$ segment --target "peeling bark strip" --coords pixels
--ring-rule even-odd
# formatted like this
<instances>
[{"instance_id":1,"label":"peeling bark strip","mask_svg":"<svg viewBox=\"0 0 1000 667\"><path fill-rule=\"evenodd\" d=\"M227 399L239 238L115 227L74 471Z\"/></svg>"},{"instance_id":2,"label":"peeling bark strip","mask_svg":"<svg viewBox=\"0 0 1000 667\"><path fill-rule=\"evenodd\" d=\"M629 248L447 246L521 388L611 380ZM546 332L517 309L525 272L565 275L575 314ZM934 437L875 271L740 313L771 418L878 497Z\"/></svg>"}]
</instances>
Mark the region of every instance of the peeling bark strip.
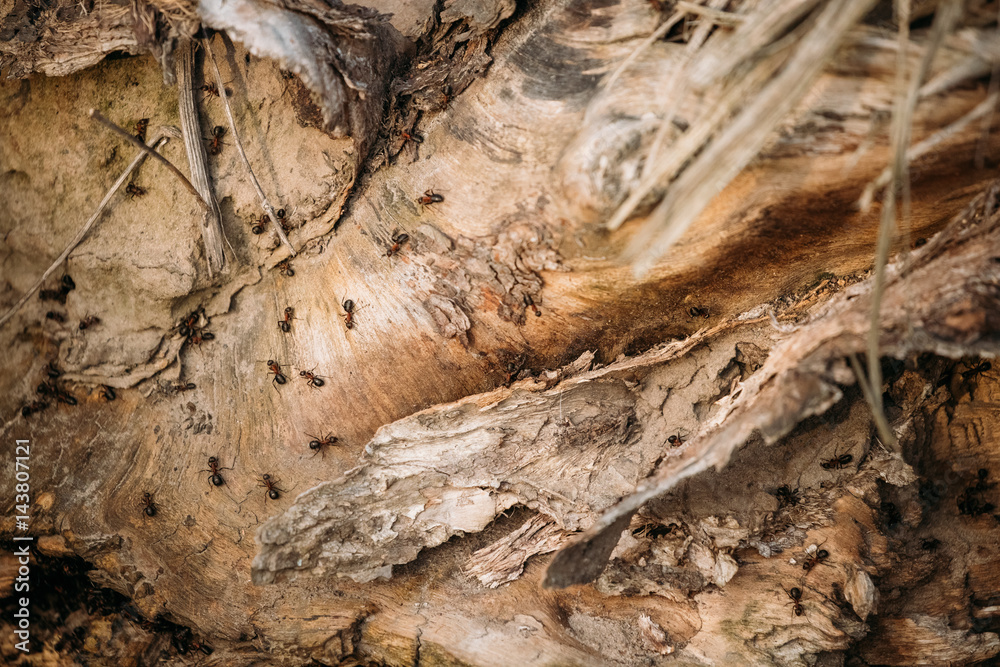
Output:
<instances>
[{"instance_id":1,"label":"peeling bark strip","mask_svg":"<svg viewBox=\"0 0 1000 667\"><path fill-rule=\"evenodd\" d=\"M50 76L64 76L99 62L108 54L115 51L123 51L133 55L140 52L133 30L133 18L129 7L107 3L98 3L89 13L81 12L80 3L68 1L34 16L29 2L17 3L12 12L0 17L0 70L6 70L9 77L23 78L37 72Z\"/></svg>"},{"instance_id":2,"label":"peeling bark strip","mask_svg":"<svg viewBox=\"0 0 1000 667\"><path fill-rule=\"evenodd\" d=\"M355 5L321 9L317 4L288 2L280 6L256 0L202 0L197 8L206 26L225 31L242 42L254 55L272 58L300 76L313 93L323 114L326 130L337 136L352 136L359 144L358 160L363 159L379 129L390 74L400 56L409 47L403 37L375 11ZM265 32L259 28L263 25L269 26Z\"/></svg>"},{"instance_id":3,"label":"peeling bark strip","mask_svg":"<svg viewBox=\"0 0 1000 667\"><path fill-rule=\"evenodd\" d=\"M366 448L366 461L339 480L320 485L302 495L285 514L272 519L257 532L261 548L253 563L254 582L269 583L306 573L314 575L335 574L363 581L391 574L391 567L414 560L422 548L437 546L457 534L480 532L507 508L522 504L550 518L563 530L581 530L649 474L663 456L680 454L668 441L683 414L689 427L697 424L694 408L707 410L731 388L738 340L751 326L768 330L759 318L750 322L724 323L637 357L588 372L594 355L587 354L561 370L545 373L541 378L425 410L381 428ZM682 374L696 373L681 381L687 395L671 397L672 387L655 374L680 360ZM692 350L709 339L720 341L710 349Z\"/></svg>"},{"instance_id":4,"label":"peeling bark strip","mask_svg":"<svg viewBox=\"0 0 1000 667\"><path fill-rule=\"evenodd\" d=\"M755 430L768 442L776 442L804 418L822 413L842 396L838 385L851 384L855 379L843 362L846 356L864 351L872 283L870 279L834 299L813 322L801 328L793 337L774 350L766 363L736 394L728 406L691 445L686 455L661 467L656 475L602 516L580 539L560 552L548 567L546 586L561 587L593 581L602 571L623 527L622 522L646 502L668 491L682 480L713 467L722 467ZM881 349L886 355L901 358L917 350L954 358L965 355L1000 356L1000 185L995 181L925 247L887 268L887 288L883 299Z\"/></svg>"},{"instance_id":5,"label":"peeling bark strip","mask_svg":"<svg viewBox=\"0 0 1000 667\"><path fill-rule=\"evenodd\" d=\"M477 578L485 587L494 588L516 579L522 574L526 561L533 556L554 551L566 541L568 534L552 521L541 515L536 515L516 530L489 546L473 553L466 566L466 573Z\"/></svg>"},{"instance_id":6,"label":"peeling bark strip","mask_svg":"<svg viewBox=\"0 0 1000 667\"><path fill-rule=\"evenodd\" d=\"M204 213L200 230L205 247L205 252L210 276L214 276L224 270L226 263L223 242L224 234L221 221L221 213L208 174L208 158L202 138L197 107L195 103L194 66L194 42L189 41L180 47L177 73L178 85L178 107L192 182L209 208Z\"/></svg>"}]
</instances>

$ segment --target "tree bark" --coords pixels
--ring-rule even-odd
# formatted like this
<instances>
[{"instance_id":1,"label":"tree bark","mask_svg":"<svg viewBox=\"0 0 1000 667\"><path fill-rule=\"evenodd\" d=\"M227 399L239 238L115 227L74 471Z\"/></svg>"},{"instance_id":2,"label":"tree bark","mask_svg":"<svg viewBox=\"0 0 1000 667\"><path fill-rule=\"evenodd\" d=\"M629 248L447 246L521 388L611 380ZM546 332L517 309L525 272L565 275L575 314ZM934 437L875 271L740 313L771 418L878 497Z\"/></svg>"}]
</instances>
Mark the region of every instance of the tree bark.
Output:
<instances>
[{"instance_id":1,"label":"tree bark","mask_svg":"<svg viewBox=\"0 0 1000 667\"><path fill-rule=\"evenodd\" d=\"M4 307L14 304L74 236L134 152L84 116L94 106L120 124L177 125L177 90L163 83L175 43L203 25L230 32L212 40L247 156L298 254L292 259L279 243L231 143L208 161L225 237L226 270L210 275L190 194L151 160L134 180L145 195L121 195L65 265L76 287L60 296L56 277L0 330L8 354L0 405L5 441L30 440L30 529L35 549L33 664L86 660L134 664L187 664L200 645L214 649L205 664L667 664L974 664L999 654L996 453L1000 374L980 363L1000 352L1000 226L991 71L998 61L996 17L974 1L934 55L910 123L913 142L931 146L909 164L908 206L896 229L881 313L882 399L895 442L882 442L850 360L865 355L881 197L866 211L856 203L892 160L888 136L899 48L887 3L851 3L858 15L802 95L746 149L747 161L721 155L715 194L682 235L645 273L633 271L637 239L659 239L660 201L690 206L676 187L739 115L795 62L790 44L819 24L833 3L507 2L378 2L372 9L245 3L269 23L212 6L159 6L0 16L0 25L21 34L0 48L13 79L0 82ZM928 49L935 3L918 3L903 63L914 73ZM604 226L661 159L679 161L620 227ZM226 121L220 97L199 91L203 138ZM95 31L112 31L136 57L109 59ZM696 88L697 77L744 49L720 80ZM3 540L26 534L14 521L19 509L0 518ZM187 171L182 142L170 141L160 152ZM646 39L676 11L688 12L662 39ZM8 498L17 484L13 462L0 472ZM4 580L5 610L15 604L12 574ZM65 47L68 28L87 38ZM770 42L753 52L747 34ZM6 548L4 575L17 567Z\"/></svg>"}]
</instances>

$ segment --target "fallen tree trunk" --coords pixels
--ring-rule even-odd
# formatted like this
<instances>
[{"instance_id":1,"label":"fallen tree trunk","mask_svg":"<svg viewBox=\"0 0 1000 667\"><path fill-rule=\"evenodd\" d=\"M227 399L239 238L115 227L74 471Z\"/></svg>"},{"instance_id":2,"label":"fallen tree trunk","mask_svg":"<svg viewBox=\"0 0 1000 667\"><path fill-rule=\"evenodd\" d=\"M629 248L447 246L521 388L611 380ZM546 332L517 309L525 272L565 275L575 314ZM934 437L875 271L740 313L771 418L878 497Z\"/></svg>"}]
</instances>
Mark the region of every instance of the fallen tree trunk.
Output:
<instances>
[{"instance_id":1,"label":"fallen tree trunk","mask_svg":"<svg viewBox=\"0 0 1000 667\"><path fill-rule=\"evenodd\" d=\"M856 202L891 160L887 129L898 53L911 73L928 57L936 25L913 24L912 42L900 46L875 12L827 40L828 58L783 114L719 168L718 187L683 235L641 275L619 259L628 247L638 262L674 228L657 226L690 204L673 187L724 137L746 100L763 98L836 14L834 3L682 4L553 2L519 10L511 3L383 4L373 11L245 4L273 20L273 32L207 5L180 19L158 6L112 16L96 6L80 31L115 20L156 57L113 59L73 73L56 67L50 42L6 42L3 52L14 74L61 74L3 82L4 280L4 305L13 305L71 239L133 151L83 117L94 106L123 125L177 125L177 90L164 86L161 66L201 20L239 40L213 39L236 126L264 192L284 217L266 219L229 137L209 129L227 122L207 69L200 107L226 243L226 272L210 275L189 194L159 165L147 164L133 182L146 194L119 198L65 264L76 288L29 301L0 331L10 355L2 409L6 438L32 441L30 533L38 538L38 566L53 585L31 603L52 627L34 637L57 653L136 664L183 664L189 650L211 645L213 664L416 664L635 664L679 659L706 664L807 664L825 652L843 652L866 664L969 664L998 655L995 454L997 371L977 363L998 352L998 189L976 156L993 165L997 141L986 77L995 62L996 20L973 2L936 51L909 126L921 152L910 166L909 213L898 226L882 311L883 401L895 442L881 442L850 360L864 354L881 199L866 213ZM606 226L655 170L666 170L622 225ZM91 65L103 52L97 39L90 56L75 42L72 62ZM170 141L162 154L184 166L182 142ZM10 512L0 524L4 538L22 534ZM295 257L275 237L274 223L285 224ZM316 48L288 49L305 34ZM57 12L33 20L77 22ZM875 2L850 4L861 17Z\"/></svg>"}]
</instances>

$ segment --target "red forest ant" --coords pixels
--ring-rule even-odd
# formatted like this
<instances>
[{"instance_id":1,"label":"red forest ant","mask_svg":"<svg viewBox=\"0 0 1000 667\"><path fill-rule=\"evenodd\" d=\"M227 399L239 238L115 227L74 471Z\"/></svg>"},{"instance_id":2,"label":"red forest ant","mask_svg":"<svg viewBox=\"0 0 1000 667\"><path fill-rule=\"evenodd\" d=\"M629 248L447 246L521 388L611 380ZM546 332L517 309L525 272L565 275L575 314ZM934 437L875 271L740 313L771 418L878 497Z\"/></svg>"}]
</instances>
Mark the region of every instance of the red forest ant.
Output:
<instances>
[{"instance_id":1,"label":"red forest ant","mask_svg":"<svg viewBox=\"0 0 1000 667\"><path fill-rule=\"evenodd\" d=\"M268 359L267 363L270 373L274 374L274 378L272 378L272 382L282 385L286 383L287 379L281 371L280 363Z\"/></svg>"},{"instance_id":2,"label":"red forest ant","mask_svg":"<svg viewBox=\"0 0 1000 667\"><path fill-rule=\"evenodd\" d=\"M353 329L354 324L355 304L352 299L346 299L342 305L345 312L344 318L345 320L345 325L348 330Z\"/></svg>"},{"instance_id":3,"label":"red forest ant","mask_svg":"<svg viewBox=\"0 0 1000 667\"><path fill-rule=\"evenodd\" d=\"M152 495L148 492L143 492L142 500L140 504L144 506L143 512L148 516L151 517L155 516L157 511Z\"/></svg>"},{"instance_id":4,"label":"red forest ant","mask_svg":"<svg viewBox=\"0 0 1000 667\"><path fill-rule=\"evenodd\" d=\"M404 233L394 234L391 238L393 245L386 251L386 256L390 257L394 254L398 254L402 245L406 243L409 239L408 234Z\"/></svg>"},{"instance_id":5,"label":"red forest ant","mask_svg":"<svg viewBox=\"0 0 1000 667\"><path fill-rule=\"evenodd\" d=\"M22 417L26 418L32 415L40 412L50 406L47 402L40 400L37 400L25 405L21 409L21 413Z\"/></svg>"},{"instance_id":6,"label":"red forest ant","mask_svg":"<svg viewBox=\"0 0 1000 667\"><path fill-rule=\"evenodd\" d=\"M434 193L432 189L425 191L423 196L417 198L417 202L424 206L445 201L442 195Z\"/></svg>"},{"instance_id":7,"label":"red forest ant","mask_svg":"<svg viewBox=\"0 0 1000 667\"><path fill-rule=\"evenodd\" d=\"M251 232L256 235L262 234L265 230L266 225L269 219L266 213L261 213L259 219L251 218Z\"/></svg>"},{"instance_id":8,"label":"red forest ant","mask_svg":"<svg viewBox=\"0 0 1000 667\"><path fill-rule=\"evenodd\" d=\"M37 388L35 392L53 398L60 402L74 406L78 403L76 398L64 390L60 388L52 381L42 382Z\"/></svg>"},{"instance_id":9,"label":"red forest ant","mask_svg":"<svg viewBox=\"0 0 1000 667\"><path fill-rule=\"evenodd\" d=\"M195 383L191 382L185 383L179 383L175 385L172 385L169 389L174 392L180 392L192 390L196 388Z\"/></svg>"},{"instance_id":10,"label":"red forest ant","mask_svg":"<svg viewBox=\"0 0 1000 667\"><path fill-rule=\"evenodd\" d=\"M534 302L531 296L526 293L523 297L523 302L526 308L531 309L534 313L536 317L541 317L541 312Z\"/></svg>"},{"instance_id":11,"label":"red forest ant","mask_svg":"<svg viewBox=\"0 0 1000 667\"><path fill-rule=\"evenodd\" d=\"M146 142L146 132L148 127L149 119L147 118L142 118L136 122L134 127L135 137L140 141L144 143Z\"/></svg>"},{"instance_id":12,"label":"red forest ant","mask_svg":"<svg viewBox=\"0 0 1000 667\"><path fill-rule=\"evenodd\" d=\"M80 321L79 326L79 330L85 330L100 323L100 319L94 316L89 315Z\"/></svg>"},{"instance_id":13,"label":"red forest ant","mask_svg":"<svg viewBox=\"0 0 1000 667\"><path fill-rule=\"evenodd\" d=\"M280 330L285 333L290 332L291 328L290 323L294 316L293 317L294 312L293 308L289 306L284 309L283 319L278 321L278 325Z\"/></svg>"},{"instance_id":14,"label":"red forest ant","mask_svg":"<svg viewBox=\"0 0 1000 667\"><path fill-rule=\"evenodd\" d=\"M317 388L321 387L325 384L322 376L316 375L310 370L303 370L299 372L300 377L306 379L308 386Z\"/></svg>"},{"instance_id":15,"label":"red forest ant","mask_svg":"<svg viewBox=\"0 0 1000 667\"><path fill-rule=\"evenodd\" d=\"M962 379L967 381L976 376L991 370L992 366L989 361L983 361L978 364L969 368L970 369L961 373Z\"/></svg>"},{"instance_id":16,"label":"red forest ant","mask_svg":"<svg viewBox=\"0 0 1000 667\"><path fill-rule=\"evenodd\" d=\"M145 195L147 190L133 183L129 183L126 187L126 192L132 198Z\"/></svg>"},{"instance_id":17,"label":"red forest ant","mask_svg":"<svg viewBox=\"0 0 1000 667\"><path fill-rule=\"evenodd\" d=\"M678 447L682 445L685 441L679 432L675 435L669 436L667 440L669 444L673 447Z\"/></svg>"},{"instance_id":18,"label":"red forest ant","mask_svg":"<svg viewBox=\"0 0 1000 667\"><path fill-rule=\"evenodd\" d=\"M706 319L710 318L710 312L708 307L704 306L696 307L693 306L689 308L688 312L691 318L702 317Z\"/></svg>"},{"instance_id":19,"label":"red forest ant","mask_svg":"<svg viewBox=\"0 0 1000 667\"><path fill-rule=\"evenodd\" d=\"M258 482L258 486L264 487L266 490L266 496L273 500L279 499L281 490L276 485L276 483L269 474L263 474Z\"/></svg>"},{"instance_id":20,"label":"red forest ant","mask_svg":"<svg viewBox=\"0 0 1000 667\"><path fill-rule=\"evenodd\" d=\"M211 484L217 487L223 485L225 482L219 471L222 470L230 470L233 468L220 468L216 456L211 456L208 460L209 469L203 469L199 472L210 472L210 476L208 478Z\"/></svg>"},{"instance_id":21,"label":"red forest ant","mask_svg":"<svg viewBox=\"0 0 1000 667\"><path fill-rule=\"evenodd\" d=\"M803 569L807 574L813 570L818 565L824 562L829 556L829 552L824 549L819 549L812 555L807 557L803 564Z\"/></svg>"},{"instance_id":22,"label":"red forest ant","mask_svg":"<svg viewBox=\"0 0 1000 667\"><path fill-rule=\"evenodd\" d=\"M199 332L192 332L188 337L185 343L190 345L199 346L206 341L214 340L214 334L210 332L197 331Z\"/></svg>"},{"instance_id":23,"label":"red forest ant","mask_svg":"<svg viewBox=\"0 0 1000 667\"><path fill-rule=\"evenodd\" d=\"M847 467L853 460L853 456L850 454L841 454L820 463L823 469L842 469Z\"/></svg>"},{"instance_id":24,"label":"red forest ant","mask_svg":"<svg viewBox=\"0 0 1000 667\"><path fill-rule=\"evenodd\" d=\"M785 591L790 599L793 606L793 611L796 616L800 616L804 614L804 609L800 602L802 594L801 590L795 586L792 589Z\"/></svg>"},{"instance_id":25,"label":"red forest ant","mask_svg":"<svg viewBox=\"0 0 1000 667\"><path fill-rule=\"evenodd\" d=\"M329 434L324 438L320 438L317 436L311 434L307 434L313 439L309 444L309 448L313 450L317 453L322 453L324 447L333 445L338 442L338 438Z\"/></svg>"},{"instance_id":26,"label":"red forest ant","mask_svg":"<svg viewBox=\"0 0 1000 667\"><path fill-rule=\"evenodd\" d=\"M405 131L401 131L400 136L404 142L411 141L418 144L423 143L424 140L423 137L417 134Z\"/></svg>"},{"instance_id":27,"label":"red forest ant","mask_svg":"<svg viewBox=\"0 0 1000 667\"><path fill-rule=\"evenodd\" d=\"M787 484L780 487L774 492L779 504L779 509L788 506L794 506L798 504L799 500L798 490L793 490Z\"/></svg>"},{"instance_id":28,"label":"red forest ant","mask_svg":"<svg viewBox=\"0 0 1000 667\"><path fill-rule=\"evenodd\" d=\"M210 149L210 155L220 155L222 148L222 138L227 130L222 126L216 126L211 130L212 137Z\"/></svg>"},{"instance_id":29,"label":"red forest ant","mask_svg":"<svg viewBox=\"0 0 1000 667\"><path fill-rule=\"evenodd\" d=\"M220 96L220 92L217 84L213 83L206 83L200 87L200 90L210 95L218 97ZM229 89L225 89L227 96L231 94Z\"/></svg>"},{"instance_id":30,"label":"red forest ant","mask_svg":"<svg viewBox=\"0 0 1000 667\"><path fill-rule=\"evenodd\" d=\"M291 277L295 275L294 271L290 264L290 259L284 259L276 265L281 275Z\"/></svg>"},{"instance_id":31,"label":"red forest ant","mask_svg":"<svg viewBox=\"0 0 1000 667\"><path fill-rule=\"evenodd\" d=\"M101 397L110 402L116 400L116 394L112 387L105 385L101 387L100 393Z\"/></svg>"}]
</instances>

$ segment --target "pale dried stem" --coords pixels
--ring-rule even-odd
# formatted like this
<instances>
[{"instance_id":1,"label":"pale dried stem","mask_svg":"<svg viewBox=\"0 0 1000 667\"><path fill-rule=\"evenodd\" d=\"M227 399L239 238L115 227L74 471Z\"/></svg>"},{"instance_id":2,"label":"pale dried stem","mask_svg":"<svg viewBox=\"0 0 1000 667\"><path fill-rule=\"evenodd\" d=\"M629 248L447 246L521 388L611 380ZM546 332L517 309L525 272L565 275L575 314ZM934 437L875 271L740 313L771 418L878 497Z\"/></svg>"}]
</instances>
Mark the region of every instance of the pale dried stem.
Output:
<instances>
[{"instance_id":1,"label":"pale dried stem","mask_svg":"<svg viewBox=\"0 0 1000 667\"><path fill-rule=\"evenodd\" d=\"M874 397L872 386L869 382L860 363L855 354L850 354L849 361L866 401L872 410L874 420L882 442L895 449L897 441L887 421L884 411Z\"/></svg>"},{"instance_id":2,"label":"pale dried stem","mask_svg":"<svg viewBox=\"0 0 1000 667\"><path fill-rule=\"evenodd\" d=\"M739 27L724 49L714 49L705 53L704 57L692 65L687 75L693 87L705 89L717 81L730 75L744 63L758 59L761 50L772 44L811 11L821 0L778 0L759 7L745 18L743 24Z\"/></svg>"},{"instance_id":3,"label":"pale dried stem","mask_svg":"<svg viewBox=\"0 0 1000 667\"><path fill-rule=\"evenodd\" d=\"M941 145L964 130L971 123L990 114L1000 102L1000 91L992 94L965 115L937 132L912 146L906 153L907 162L912 163L933 151ZM879 176L867 186L858 204L860 210L867 212L873 202L875 193L885 188L892 181L892 166L887 166Z\"/></svg>"},{"instance_id":4,"label":"pale dried stem","mask_svg":"<svg viewBox=\"0 0 1000 667\"><path fill-rule=\"evenodd\" d=\"M741 24L745 17L734 13L724 11L684 0L679 0L676 4L675 9L705 17L710 20L710 24L730 25L731 26Z\"/></svg>"},{"instance_id":5,"label":"pale dried stem","mask_svg":"<svg viewBox=\"0 0 1000 667\"><path fill-rule=\"evenodd\" d=\"M926 77L934 57L945 36L953 30L961 14L961 4L956 0L949 0L939 5L923 56L908 85L906 79L906 62L909 37L909 0L900 0L898 5L899 37L900 46L897 59L896 96L892 132L892 176L884 197L875 260L875 274L872 295L872 305L867 344L868 378L871 386L872 408L877 420L882 411L882 379L879 348L881 302L886 283L885 271L896 217L896 193L902 188L904 219L908 217L909 201L907 147L910 141L913 114L918 100L921 83Z\"/></svg>"},{"instance_id":6,"label":"pale dried stem","mask_svg":"<svg viewBox=\"0 0 1000 667\"><path fill-rule=\"evenodd\" d=\"M606 81L603 86L605 90L609 90L621 75L625 71L632 65L639 56L651 46L658 41L675 25L685 16L684 12L675 12L668 19L658 26L656 30L648 37L641 42L611 74Z\"/></svg>"},{"instance_id":7,"label":"pale dried stem","mask_svg":"<svg viewBox=\"0 0 1000 667\"><path fill-rule=\"evenodd\" d=\"M667 195L636 235L626 254L634 262L633 270L638 276L647 272L676 240L680 238L709 203L759 152L772 135L774 129L801 100L843 40L844 36L874 5L875 0L849 0L828 3L819 14L798 30L800 38L785 67L750 100L739 114L722 128L718 136L694 161L672 185Z\"/></svg>"},{"instance_id":8,"label":"pale dried stem","mask_svg":"<svg viewBox=\"0 0 1000 667\"><path fill-rule=\"evenodd\" d=\"M68 258L71 253L83 240L104 211L114 194L129 178L134 171L146 158L148 153L144 150L139 152L130 164L109 189L92 215L55 261L49 267L43 274L0 319L0 326L6 323L20 308ZM161 127L153 138L151 145L153 150L157 148L163 143L169 140L169 136L180 137L180 132L175 128Z\"/></svg>"},{"instance_id":9,"label":"pale dried stem","mask_svg":"<svg viewBox=\"0 0 1000 667\"><path fill-rule=\"evenodd\" d=\"M296 256L296 251L285 234L272 206L267 198L255 176L239 136L219 69L208 39L203 38L202 43L211 62L220 96L223 102L224 108L235 144L249 176L250 180L258 195L262 208L267 214L281 242L288 250L292 257Z\"/></svg>"},{"instance_id":10,"label":"pale dried stem","mask_svg":"<svg viewBox=\"0 0 1000 667\"><path fill-rule=\"evenodd\" d=\"M647 172L648 166L656 163L661 150L668 138L673 132L673 122L685 94L689 88L689 81L682 78L687 69L688 64L692 61L709 36L714 25L712 22L705 22L698 26L685 48L682 60L673 69L665 88L670 93L666 96L671 102L664 115L650 148L643 174ZM709 8L722 7L727 4L727 0L709 0Z\"/></svg>"},{"instance_id":11,"label":"pale dried stem","mask_svg":"<svg viewBox=\"0 0 1000 667\"><path fill-rule=\"evenodd\" d=\"M194 71L194 42L188 41L178 48L177 67L178 107L190 172L196 187L207 204L206 210L201 230L210 275L223 270L226 262L223 244L224 235L221 223L221 212L215 199L208 173L208 157L202 138L198 112L195 100Z\"/></svg>"}]
</instances>

